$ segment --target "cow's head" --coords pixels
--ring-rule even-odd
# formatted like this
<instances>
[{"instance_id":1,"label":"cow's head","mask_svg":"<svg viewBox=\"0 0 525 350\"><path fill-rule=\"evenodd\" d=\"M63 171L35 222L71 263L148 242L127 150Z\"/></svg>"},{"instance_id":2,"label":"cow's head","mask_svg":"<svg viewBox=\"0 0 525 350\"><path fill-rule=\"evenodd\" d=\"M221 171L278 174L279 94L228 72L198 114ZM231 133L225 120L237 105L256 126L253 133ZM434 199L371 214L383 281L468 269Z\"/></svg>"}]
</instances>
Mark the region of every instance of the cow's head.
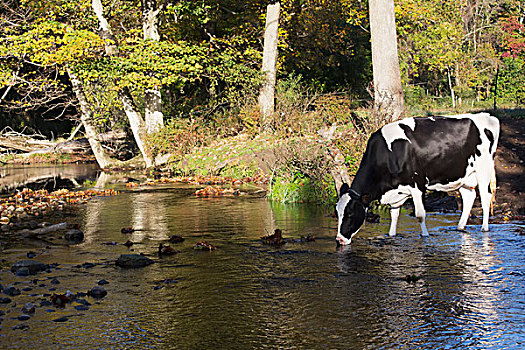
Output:
<instances>
[{"instance_id":1,"label":"cow's head","mask_svg":"<svg viewBox=\"0 0 525 350\"><path fill-rule=\"evenodd\" d=\"M362 196L359 193L352 189L346 184L346 183L341 186L340 195L336 208L338 216L338 233L336 239L339 244L344 245L350 244L353 236L359 231L365 220L367 207L363 200Z\"/></svg>"}]
</instances>

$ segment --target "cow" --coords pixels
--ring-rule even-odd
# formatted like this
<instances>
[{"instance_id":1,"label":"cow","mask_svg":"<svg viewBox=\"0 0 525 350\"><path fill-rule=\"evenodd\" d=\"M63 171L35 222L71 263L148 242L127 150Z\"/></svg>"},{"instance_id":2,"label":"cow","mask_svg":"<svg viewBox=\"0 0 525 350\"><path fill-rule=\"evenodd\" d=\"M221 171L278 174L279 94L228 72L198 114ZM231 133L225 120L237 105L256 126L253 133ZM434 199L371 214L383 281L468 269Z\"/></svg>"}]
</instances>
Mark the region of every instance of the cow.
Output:
<instances>
[{"instance_id":1,"label":"cow","mask_svg":"<svg viewBox=\"0 0 525 350\"><path fill-rule=\"evenodd\" d=\"M341 186L336 207L338 223L337 243L343 245L348 245L364 223L369 204L375 200L390 206L391 220L389 236L395 236L400 208L410 196L414 201L415 215L420 223L422 236L429 236L425 223L425 211L423 200L426 190L448 191L459 190L463 203L461 216L457 228L464 230L476 196L475 188L478 187L483 211L482 231L488 231L489 211L494 198L496 182L494 164L494 158L500 131L499 120L487 113L447 116L423 117L408 118L385 125L370 136L367 146L358 170L350 186L345 183Z\"/></svg>"}]
</instances>

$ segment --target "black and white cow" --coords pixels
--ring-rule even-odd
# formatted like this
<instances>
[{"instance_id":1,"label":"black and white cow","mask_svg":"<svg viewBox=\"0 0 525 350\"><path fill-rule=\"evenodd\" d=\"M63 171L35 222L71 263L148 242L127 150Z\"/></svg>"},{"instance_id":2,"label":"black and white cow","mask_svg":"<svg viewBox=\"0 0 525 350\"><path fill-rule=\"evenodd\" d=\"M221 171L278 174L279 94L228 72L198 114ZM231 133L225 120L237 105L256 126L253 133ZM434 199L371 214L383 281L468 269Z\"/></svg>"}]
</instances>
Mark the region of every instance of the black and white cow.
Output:
<instances>
[{"instance_id":1,"label":"black and white cow","mask_svg":"<svg viewBox=\"0 0 525 350\"><path fill-rule=\"evenodd\" d=\"M409 197L413 198L416 216L420 223L423 236L427 236L428 232L425 223L425 211L423 203L423 196L427 190L449 191L458 189L462 197L463 209L458 226L460 230L464 229L476 196L475 187L479 189L483 213L482 231L488 231L489 208L495 189L494 155L496 150L500 128L498 119L485 113L438 117L407 118L384 126L371 136L359 168L351 185L343 184L336 209L338 214L338 229L337 240L341 245L349 244L364 222L369 203L375 199L391 207L391 223L389 235L394 236L401 206Z\"/></svg>"}]
</instances>

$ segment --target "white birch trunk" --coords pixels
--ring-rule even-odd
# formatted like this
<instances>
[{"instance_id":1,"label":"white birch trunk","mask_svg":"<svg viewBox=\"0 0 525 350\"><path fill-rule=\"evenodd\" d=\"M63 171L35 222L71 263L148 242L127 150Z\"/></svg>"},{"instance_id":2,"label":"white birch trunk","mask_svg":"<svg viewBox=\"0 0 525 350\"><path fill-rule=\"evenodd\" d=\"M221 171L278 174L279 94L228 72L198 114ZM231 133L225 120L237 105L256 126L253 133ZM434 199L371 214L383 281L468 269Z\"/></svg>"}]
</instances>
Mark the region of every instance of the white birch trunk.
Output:
<instances>
[{"instance_id":1,"label":"white birch trunk","mask_svg":"<svg viewBox=\"0 0 525 350\"><path fill-rule=\"evenodd\" d=\"M107 21L103 15L103 8L101 0L92 0L92 7L99 21L100 28L102 33L102 37L104 41L106 54L109 56L112 56L118 54L118 48L114 37Z\"/></svg>"},{"instance_id":2,"label":"white birch trunk","mask_svg":"<svg viewBox=\"0 0 525 350\"><path fill-rule=\"evenodd\" d=\"M142 117L136 108L129 90L124 89L119 95L130 124L136 143L140 150L147 168L151 167L153 163L152 157L147 153L144 141L146 134L145 126ZM103 8L100 0L92 0L92 7L99 21L99 24L102 31L102 37L104 38L106 53L109 56L118 54L118 48L111 32L111 29L107 21L103 15ZM105 39L109 37L109 41Z\"/></svg>"},{"instance_id":3,"label":"white birch trunk","mask_svg":"<svg viewBox=\"0 0 525 350\"><path fill-rule=\"evenodd\" d=\"M68 73L71 81L73 90L79 102L80 108L80 118L86 134L86 136L100 168L105 169L113 167L121 162L117 160L111 159L104 150L98 138L95 126L94 126L91 112L89 108L89 104L85 96L81 81L77 78L75 74L68 69Z\"/></svg>"},{"instance_id":4,"label":"white birch trunk","mask_svg":"<svg viewBox=\"0 0 525 350\"><path fill-rule=\"evenodd\" d=\"M146 131L145 125L143 120L140 114L137 110L133 102L131 95L127 89L124 89L119 95L130 124L133 133L138 147L141 153L146 164L146 168L150 168L153 164L152 157L148 155L145 143L144 142Z\"/></svg>"},{"instance_id":5,"label":"white birch trunk","mask_svg":"<svg viewBox=\"0 0 525 350\"><path fill-rule=\"evenodd\" d=\"M400 72L398 56L394 4L394 0L369 0L369 7L371 35L374 90L374 96L375 108L383 114L389 117L391 121L399 119L404 111L404 100Z\"/></svg>"},{"instance_id":6,"label":"white birch trunk","mask_svg":"<svg viewBox=\"0 0 525 350\"><path fill-rule=\"evenodd\" d=\"M450 74L450 70L451 69L447 68L447 74L449 86L450 91L451 95L452 105L455 110L456 107L456 103L455 92L452 83Z\"/></svg>"},{"instance_id":7,"label":"white birch trunk","mask_svg":"<svg viewBox=\"0 0 525 350\"><path fill-rule=\"evenodd\" d=\"M265 75L265 81L261 89L259 97L259 107L263 119L262 126L264 131L271 127L271 121L270 119L274 112L274 99L276 76L278 34L279 21L280 3L278 3L267 5L267 11L264 40L262 71Z\"/></svg>"},{"instance_id":8,"label":"white birch trunk","mask_svg":"<svg viewBox=\"0 0 525 350\"><path fill-rule=\"evenodd\" d=\"M145 126L147 134L151 134L160 131L164 124L163 118L163 114L161 110L162 106L162 101L160 88L157 87L153 89L145 89Z\"/></svg>"},{"instance_id":9,"label":"white birch trunk","mask_svg":"<svg viewBox=\"0 0 525 350\"><path fill-rule=\"evenodd\" d=\"M163 127L164 123L162 109L162 100L160 87L157 87L145 90L145 125L147 134L158 132ZM145 40L149 40L160 41L160 36L157 27L159 9L157 9L157 5L155 0L143 0L142 4L143 8L143 36Z\"/></svg>"}]
</instances>

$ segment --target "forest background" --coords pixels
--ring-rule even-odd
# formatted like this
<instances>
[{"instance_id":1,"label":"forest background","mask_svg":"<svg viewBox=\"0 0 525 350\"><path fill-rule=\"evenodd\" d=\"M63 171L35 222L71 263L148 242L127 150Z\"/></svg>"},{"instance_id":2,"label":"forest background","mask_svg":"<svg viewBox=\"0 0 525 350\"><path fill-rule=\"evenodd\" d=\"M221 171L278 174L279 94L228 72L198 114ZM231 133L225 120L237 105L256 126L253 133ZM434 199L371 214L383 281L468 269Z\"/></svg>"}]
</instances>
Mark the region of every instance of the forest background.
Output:
<instances>
[{"instance_id":1,"label":"forest background","mask_svg":"<svg viewBox=\"0 0 525 350\"><path fill-rule=\"evenodd\" d=\"M269 130L262 130L263 122L257 99L264 79L261 70L267 1L196 1L4 0L0 5L0 128L22 133L38 133L47 138L57 139L75 136L82 125L89 139L89 125L94 136L121 129L131 141L126 152L101 141L100 147L108 155L106 167L125 166L130 158L141 154L147 166L161 165L179 175L220 175L238 178L271 175L271 196L282 201L332 200L335 192L330 190L331 172L341 161L350 174L355 172L369 133L386 121L373 110L373 81L368 2L356 0L280 0L279 32L275 110L271 117ZM400 70L405 102L405 116L460 112L492 109L494 113L520 115L519 107L525 102L525 8L520 0L397 0L395 6Z\"/></svg>"}]
</instances>

